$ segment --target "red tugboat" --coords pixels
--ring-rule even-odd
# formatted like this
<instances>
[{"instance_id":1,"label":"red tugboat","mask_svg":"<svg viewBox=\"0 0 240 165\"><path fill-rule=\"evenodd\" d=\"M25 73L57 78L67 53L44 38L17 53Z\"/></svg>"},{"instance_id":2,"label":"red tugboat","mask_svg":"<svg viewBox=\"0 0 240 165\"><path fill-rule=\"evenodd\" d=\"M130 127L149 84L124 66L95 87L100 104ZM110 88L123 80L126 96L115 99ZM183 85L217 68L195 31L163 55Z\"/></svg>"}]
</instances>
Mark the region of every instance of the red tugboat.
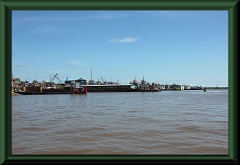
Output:
<instances>
[{"instance_id":1,"label":"red tugboat","mask_svg":"<svg viewBox=\"0 0 240 165\"><path fill-rule=\"evenodd\" d=\"M87 87L83 87L80 82L76 82L72 83L72 93L75 94L87 94Z\"/></svg>"}]
</instances>

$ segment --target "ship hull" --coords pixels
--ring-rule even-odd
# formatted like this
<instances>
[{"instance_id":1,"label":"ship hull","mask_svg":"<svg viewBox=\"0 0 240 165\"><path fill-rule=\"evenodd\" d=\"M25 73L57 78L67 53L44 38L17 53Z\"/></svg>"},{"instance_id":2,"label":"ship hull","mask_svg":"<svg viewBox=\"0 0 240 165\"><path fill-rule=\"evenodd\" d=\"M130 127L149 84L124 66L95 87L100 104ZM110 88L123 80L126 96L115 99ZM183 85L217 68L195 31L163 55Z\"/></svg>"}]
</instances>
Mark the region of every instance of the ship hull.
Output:
<instances>
[{"instance_id":1,"label":"ship hull","mask_svg":"<svg viewBox=\"0 0 240 165\"><path fill-rule=\"evenodd\" d=\"M84 85L82 86L87 87L88 92L158 92L162 90L158 89L139 89L135 87L131 84L127 84L125 85Z\"/></svg>"},{"instance_id":2,"label":"ship hull","mask_svg":"<svg viewBox=\"0 0 240 165\"><path fill-rule=\"evenodd\" d=\"M42 95L57 94L73 94L70 92L36 92L28 91L25 91L21 92L16 92L16 93L24 95Z\"/></svg>"}]
</instances>

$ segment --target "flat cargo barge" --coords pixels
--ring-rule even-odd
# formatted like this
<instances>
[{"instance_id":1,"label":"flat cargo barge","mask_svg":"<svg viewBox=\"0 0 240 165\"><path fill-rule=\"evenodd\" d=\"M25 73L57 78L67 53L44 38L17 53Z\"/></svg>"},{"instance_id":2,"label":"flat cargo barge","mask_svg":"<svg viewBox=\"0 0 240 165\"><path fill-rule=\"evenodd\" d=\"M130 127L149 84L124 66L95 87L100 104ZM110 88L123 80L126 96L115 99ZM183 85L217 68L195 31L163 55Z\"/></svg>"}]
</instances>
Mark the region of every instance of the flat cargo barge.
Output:
<instances>
[{"instance_id":1,"label":"flat cargo barge","mask_svg":"<svg viewBox=\"0 0 240 165\"><path fill-rule=\"evenodd\" d=\"M158 92L162 90L159 89L153 89L149 88L145 89L136 88L138 87L132 84L108 84L106 85L83 85L81 86L87 87L88 92Z\"/></svg>"},{"instance_id":2,"label":"flat cargo barge","mask_svg":"<svg viewBox=\"0 0 240 165\"><path fill-rule=\"evenodd\" d=\"M41 95L58 94L87 94L87 87L83 87L79 82L77 82L70 85L64 86L62 88L58 89L54 88L48 89L44 89L41 87L40 86L36 87L23 87L23 89L22 91L14 92L16 93L24 95Z\"/></svg>"},{"instance_id":3,"label":"flat cargo barge","mask_svg":"<svg viewBox=\"0 0 240 165\"><path fill-rule=\"evenodd\" d=\"M72 92L41 92L27 91L23 91L19 92L14 92L16 93L24 95L42 95L57 94L72 94Z\"/></svg>"},{"instance_id":4,"label":"flat cargo barge","mask_svg":"<svg viewBox=\"0 0 240 165\"><path fill-rule=\"evenodd\" d=\"M81 85L87 88L88 92L133 92L137 90L131 85L126 84L116 85L109 84L107 85Z\"/></svg>"}]
</instances>

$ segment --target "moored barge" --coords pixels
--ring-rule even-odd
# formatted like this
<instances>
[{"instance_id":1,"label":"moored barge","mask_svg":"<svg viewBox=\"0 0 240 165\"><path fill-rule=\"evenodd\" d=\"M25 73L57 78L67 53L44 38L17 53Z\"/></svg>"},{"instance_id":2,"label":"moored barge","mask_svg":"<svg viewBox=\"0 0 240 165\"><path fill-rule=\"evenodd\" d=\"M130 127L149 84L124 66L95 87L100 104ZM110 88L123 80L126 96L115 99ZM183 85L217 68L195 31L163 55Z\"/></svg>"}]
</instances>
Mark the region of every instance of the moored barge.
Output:
<instances>
[{"instance_id":1,"label":"moored barge","mask_svg":"<svg viewBox=\"0 0 240 165\"><path fill-rule=\"evenodd\" d=\"M134 85L130 84L107 84L105 85L82 85L82 86L87 88L88 92L136 92L136 87Z\"/></svg>"},{"instance_id":2,"label":"moored barge","mask_svg":"<svg viewBox=\"0 0 240 165\"><path fill-rule=\"evenodd\" d=\"M61 88L56 89L54 88L48 88L44 89L44 88L39 86L37 87L23 87L22 91L14 92L16 93L24 95L40 95L57 94L87 94L87 87L83 87L80 83L81 82L76 82L69 85L64 86Z\"/></svg>"},{"instance_id":3,"label":"moored barge","mask_svg":"<svg viewBox=\"0 0 240 165\"><path fill-rule=\"evenodd\" d=\"M162 91L158 88L141 88L136 86L132 84L108 84L104 85L81 85L87 88L88 92L157 92Z\"/></svg>"}]
</instances>

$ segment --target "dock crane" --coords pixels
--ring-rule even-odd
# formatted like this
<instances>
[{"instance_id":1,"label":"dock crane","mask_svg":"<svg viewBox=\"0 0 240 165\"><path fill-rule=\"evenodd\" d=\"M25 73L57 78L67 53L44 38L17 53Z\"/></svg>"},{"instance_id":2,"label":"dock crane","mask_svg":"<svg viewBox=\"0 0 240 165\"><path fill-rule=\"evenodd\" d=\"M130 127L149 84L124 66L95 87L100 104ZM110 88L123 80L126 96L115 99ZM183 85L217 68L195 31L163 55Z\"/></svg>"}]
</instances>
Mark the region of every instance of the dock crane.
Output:
<instances>
[{"instance_id":1,"label":"dock crane","mask_svg":"<svg viewBox=\"0 0 240 165\"><path fill-rule=\"evenodd\" d=\"M59 74L55 74L53 78L52 78L50 82L52 82L56 77L59 81L59 83L60 81L62 85L63 84L61 80L56 76Z\"/></svg>"},{"instance_id":2,"label":"dock crane","mask_svg":"<svg viewBox=\"0 0 240 165\"><path fill-rule=\"evenodd\" d=\"M101 78L103 82L103 85L105 83L101 75Z\"/></svg>"}]
</instances>

